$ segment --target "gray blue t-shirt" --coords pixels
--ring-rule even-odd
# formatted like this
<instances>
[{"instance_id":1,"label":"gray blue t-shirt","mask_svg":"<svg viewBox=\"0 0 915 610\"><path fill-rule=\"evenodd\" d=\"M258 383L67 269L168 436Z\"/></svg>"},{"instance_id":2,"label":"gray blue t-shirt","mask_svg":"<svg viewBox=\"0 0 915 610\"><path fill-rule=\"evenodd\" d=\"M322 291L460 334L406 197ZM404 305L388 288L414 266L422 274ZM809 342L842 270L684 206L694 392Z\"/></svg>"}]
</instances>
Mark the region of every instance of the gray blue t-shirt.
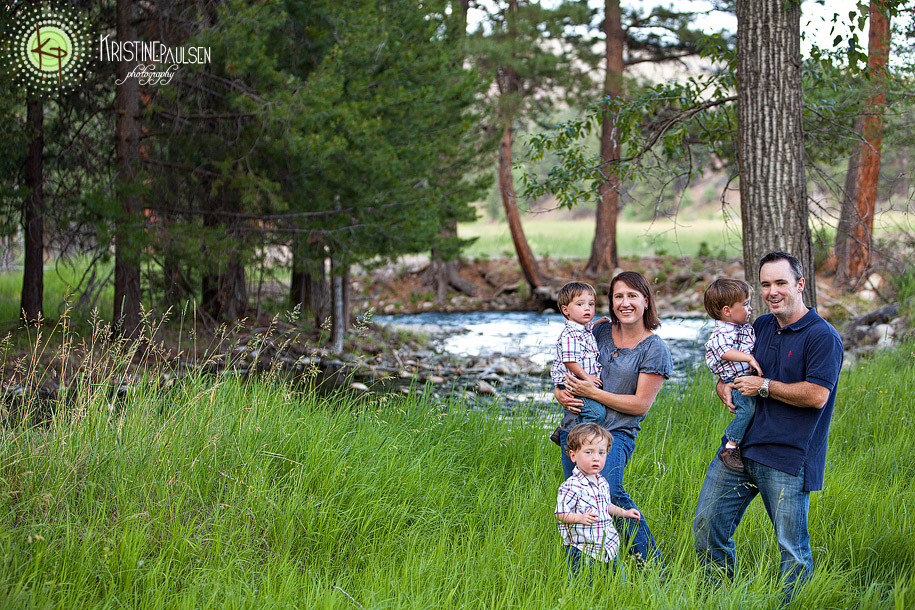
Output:
<instances>
[{"instance_id":1,"label":"gray blue t-shirt","mask_svg":"<svg viewBox=\"0 0 915 610\"><path fill-rule=\"evenodd\" d=\"M614 394L636 394L639 373L659 374L668 379L673 372L673 364L669 350L664 341L657 335L650 335L632 348L617 348L612 337L612 322L595 326L594 333L599 352L598 362L602 365L601 378L603 385L601 389ZM621 413L607 406L607 414L603 424L610 432L620 431L636 438L640 429L640 422L646 417ZM568 429L574 425L577 415L567 412L562 421L562 427Z\"/></svg>"}]
</instances>

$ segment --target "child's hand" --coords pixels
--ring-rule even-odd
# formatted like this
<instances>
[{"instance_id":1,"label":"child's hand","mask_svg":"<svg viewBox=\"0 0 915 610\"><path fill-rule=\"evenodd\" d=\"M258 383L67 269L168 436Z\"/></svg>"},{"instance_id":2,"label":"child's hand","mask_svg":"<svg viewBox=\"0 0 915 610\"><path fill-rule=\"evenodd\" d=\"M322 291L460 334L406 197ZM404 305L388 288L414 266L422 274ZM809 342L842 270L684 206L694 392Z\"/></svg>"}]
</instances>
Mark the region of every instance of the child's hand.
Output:
<instances>
[{"instance_id":1,"label":"child's hand","mask_svg":"<svg viewBox=\"0 0 915 610\"><path fill-rule=\"evenodd\" d=\"M588 512L584 513L579 513L579 522L580 524L589 526L595 523L599 518L599 514L592 512Z\"/></svg>"},{"instance_id":2,"label":"child's hand","mask_svg":"<svg viewBox=\"0 0 915 610\"><path fill-rule=\"evenodd\" d=\"M597 376L586 374L585 377L588 380L592 382L595 386L600 387L602 386L602 382L599 376Z\"/></svg>"},{"instance_id":3,"label":"child's hand","mask_svg":"<svg viewBox=\"0 0 915 610\"><path fill-rule=\"evenodd\" d=\"M749 362L750 367L755 370L758 375L762 377L764 376L761 367L755 358L751 356Z\"/></svg>"},{"instance_id":4,"label":"child's hand","mask_svg":"<svg viewBox=\"0 0 915 610\"><path fill-rule=\"evenodd\" d=\"M641 516L639 511L633 507L632 509L628 509L623 511L622 516L626 518L640 520Z\"/></svg>"},{"instance_id":5,"label":"child's hand","mask_svg":"<svg viewBox=\"0 0 915 610\"><path fill-rule=\"evenodd\" d=\"M608 316L604 316L594 321L593 322L592 327L601 324L611 322L611 320Z\"/></svg>"}]
</instances>

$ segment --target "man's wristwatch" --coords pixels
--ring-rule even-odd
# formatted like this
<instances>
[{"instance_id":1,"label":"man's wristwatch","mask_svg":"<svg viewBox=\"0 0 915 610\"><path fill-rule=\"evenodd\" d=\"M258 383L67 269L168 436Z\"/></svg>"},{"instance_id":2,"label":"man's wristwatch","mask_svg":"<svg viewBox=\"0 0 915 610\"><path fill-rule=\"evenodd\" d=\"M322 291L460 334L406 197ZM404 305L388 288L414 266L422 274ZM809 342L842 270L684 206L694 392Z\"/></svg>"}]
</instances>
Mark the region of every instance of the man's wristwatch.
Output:
<instances>
[{"instance_id":1,"label":"man's wristwatch","mask_svg":"<svg viewBox=\"0 0 915 610\"><path fill-rule=\"evenodd\" d=\"M759 396L763 398L769 398L769 389L770 379L765 378L761 386L758 391Z\"/></svg>"}]
</instances>

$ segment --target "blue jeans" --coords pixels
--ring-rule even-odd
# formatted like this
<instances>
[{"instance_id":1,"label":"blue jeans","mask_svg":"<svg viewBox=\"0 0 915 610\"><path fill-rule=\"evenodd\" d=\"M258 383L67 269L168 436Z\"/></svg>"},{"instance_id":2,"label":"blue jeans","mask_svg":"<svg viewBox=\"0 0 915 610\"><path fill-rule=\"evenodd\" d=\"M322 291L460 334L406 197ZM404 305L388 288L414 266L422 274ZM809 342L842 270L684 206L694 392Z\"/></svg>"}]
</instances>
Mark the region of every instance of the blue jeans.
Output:
<instances>
[{"instance_id":1,"label":"blue jeans","mask_svg":"<svg viewBox=\"0 0 915 610\"><path fill-rule=\"evenodd\" d=\"M756 398L752 396L744 396L738 390L732 389L732 401L736 408L736 412L733 418L725 430L725 436L731 442L739 445L755 413L756 402Z\"/></svg>"},{"instance_id":2,"label":"blue jeans","mask_svg":"<svg viewBox=\"0 0 915 610\"><path fill-rule=\"evenodd\" d=\"M623 488L622 483L626 466L635 448L635 440L623 432L611 432L613 439L602 474L609 484L612 503L624 509L637 508L642 515L641 520L614 518L614 524L621 537L630 544L629 550L631 554L644 561L655 561L663 568L664 564L663 558L656 544L648 525L645 513L639 509ZM565 478L571 476L574 464L569 457L566 448L567 430L563 429L560 436L563 470Z\"/></svg>"},{"instance_id":3,"label":"blue jeans","mask_svg":"<svg viewBox=\"0 0 915 610\"><path fill-rule=\"evenodd\" d=\"M563 546L564 550L567 557L572 578L580 573L583 568L588 569L588 581L591 585L594 570L607 570L613 572L616 577L625 580L622 563L619 560L618 556L609 562L601 562L583 554L580 550L572 546Z\"/></svg>"},{"instance_id":4,"label":"blue jeans","mask_svg":"<svg viewBox=\"0 0 915 610\"><path fill-rule=\"evenodd\" d=\"M606 417L606 407L595 400L583 397L579 397L583 403L580 414L575 423L593 423L602 424Z\"/></svg>"},{"instance_id":5,"label":"blue jeans","mask_svg":"<svg viewBox=\"0 0 915 610\"><path fill-rule=\"evenodd\" d=\"M768 515L773 525L781 553L780 567L786 601L790 601L797 587L809 580L813 567L808 528L809 492L804 491L804 469L792 476L744 457L745 472L737 472L727 469L717 457L711 461L699 496L694 523L694 540L696 550L711 576L715 567L724 568L729 579L733 579L737 572L737 563L733 535L746 509L757 494L761 496Z\"/></svg>"}]
</instances>

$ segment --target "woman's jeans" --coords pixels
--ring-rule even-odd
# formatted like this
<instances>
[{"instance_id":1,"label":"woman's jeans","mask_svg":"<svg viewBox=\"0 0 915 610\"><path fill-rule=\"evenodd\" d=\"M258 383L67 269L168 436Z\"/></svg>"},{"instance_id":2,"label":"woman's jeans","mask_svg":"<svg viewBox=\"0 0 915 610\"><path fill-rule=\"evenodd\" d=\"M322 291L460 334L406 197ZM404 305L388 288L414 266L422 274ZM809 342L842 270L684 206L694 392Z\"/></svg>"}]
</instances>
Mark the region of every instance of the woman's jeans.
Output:
<instances>
[{"instance_id":1,"label":"woman's jeans","mask_svg":"<svg viewBox=\"0 0 915 610\"><path fill-rule=\"evenodd\" d=\"M719 459L713 458L709 467L699 497L694 523L695 549L713 577L718 568L723 568L728 578L733 579L737 572L737 565L733 535L746 509L756 496L760 495L773 526L781 552L780 568L786 601L790 601L798 586L809 580L813 567L808 528L809 492L804 491L804 470L793 476L744 457L744 472L728 470Z\"/></svg>"},{"instance_id":2,"label":"woman's jeans","mask_svg":"<svg viewBox=\"0 0 915 610\"><path fill-rule=\"evenodd\" d=\"M624 489L622 484L626 466L635 448L635 440L624 432L611 432L613 439L602 474L609 484L612 503L624 509L638 508ZM614 524L621 537L629 543L631 554L644 561L655 561L663 568L663 558L656 545L643 511L639 510L642 515L641 520L614 518ZM563 470L565 478L571 476L574 466L566 451L567 430L563 429L560 436Z\"/></svg>"},{"instance_id":3,"label":"woman's jeans","mask_svg":"<svg viewBox=\"0 0 915 610\"><path fill-rule=\"evenodd\" d=\"M725 435L728 441L738 445L742 442L743 437L755 413L756 401L756 396L745 396L735 389L732 389L732 401L736 409L734 416L725 431Z\"/></svg>"}]
</instances>

